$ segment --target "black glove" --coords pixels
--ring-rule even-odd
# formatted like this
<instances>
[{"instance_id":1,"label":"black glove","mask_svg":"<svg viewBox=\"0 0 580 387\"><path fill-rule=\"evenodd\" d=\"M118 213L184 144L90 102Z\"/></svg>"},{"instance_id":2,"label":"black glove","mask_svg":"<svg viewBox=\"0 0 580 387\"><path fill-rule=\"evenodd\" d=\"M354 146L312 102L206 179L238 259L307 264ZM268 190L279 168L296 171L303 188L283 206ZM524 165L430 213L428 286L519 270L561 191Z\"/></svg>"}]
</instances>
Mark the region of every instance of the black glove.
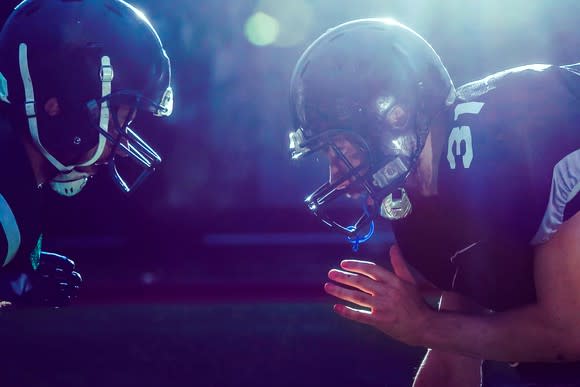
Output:
<instances>
[{"instance_id":1,"label":"black glove","mask_svg":"<svg viewBox=\"0 0 580 387\"><path fill-rule=\"evenodd\" d=\"M14 306L33 307L39 306L62 307L67 305L77 298L80 285L82 281L81 275L74 270L75 266L74 262L66 257L55 253L41 252L37 269L17 272L11 271L0 275L0 300L5 301L10 301Z\"/></svg>"}]
</instances>

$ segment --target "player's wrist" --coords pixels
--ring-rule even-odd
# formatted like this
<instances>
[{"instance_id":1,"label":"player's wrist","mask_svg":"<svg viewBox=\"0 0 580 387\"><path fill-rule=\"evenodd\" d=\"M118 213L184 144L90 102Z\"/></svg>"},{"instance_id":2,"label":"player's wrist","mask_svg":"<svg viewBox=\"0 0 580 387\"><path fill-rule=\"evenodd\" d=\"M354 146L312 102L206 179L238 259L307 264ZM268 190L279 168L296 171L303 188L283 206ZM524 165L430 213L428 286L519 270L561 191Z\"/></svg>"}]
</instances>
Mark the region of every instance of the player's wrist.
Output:
<instances>
[{"instance_id":1,"label":"player's wrist","mask_svg":"<svg viewBox=\"0 0 580 387\"><path fill-rule=\"evenodd\" d=\"M429 342L431 336L430 331L437 317L438 312L427 305L425 307L421 312L417 314L415 321L416 326L413 330L413 335L406 340L407 344L415 346L430 347Z\"/></svg>"}]
</instances>

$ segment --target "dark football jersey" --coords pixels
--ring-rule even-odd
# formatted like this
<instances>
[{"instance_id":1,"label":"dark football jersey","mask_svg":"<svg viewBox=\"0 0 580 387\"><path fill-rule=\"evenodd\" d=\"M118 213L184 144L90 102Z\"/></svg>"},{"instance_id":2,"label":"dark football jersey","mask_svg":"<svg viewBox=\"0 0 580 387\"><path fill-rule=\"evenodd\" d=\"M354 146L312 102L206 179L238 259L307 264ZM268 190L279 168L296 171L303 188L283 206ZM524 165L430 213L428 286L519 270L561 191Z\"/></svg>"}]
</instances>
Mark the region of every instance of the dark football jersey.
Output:
<instances>
[{"instance_id":1,"label":"dark football jersey","mask_svg":"<svg viewBox=\"0 0 580 387\"><path fill-rule=\"evenodd\" d=\"M36 184L29 161L18 135L5 120L0 119L0 253L0 270L20 270L24 267L30 265L31 254L37 246L40 237L42 217L41 213L43 197L40 190L36 188Z\"/></svg>"},{"instance_id":2,"label":"dark football jersey","mask_svg":"<svg viewBox=\"0 0 580 387\"><path fill-rule=\"evenodd\" d=\"M460 87L457 102L452 111L453 125L448 129L446 145L439 164L438 195L429 199L410 195L413 205L413 213L405 219L392 223L396 238L409 262L437 286L464 294L491 309L500 311L535 302L536 298L533 271L533 246L546 241L562 222L578 212L580 205L580 131L580 67L535 65L508 70Z\"/></svg>"},{"instance_id":3,"label":"dark football jersey","mask_svg":"<svg viewBox=\"0 0 580 387\"><path fill-rule=\"evenodd\" d=\"M414 207L410 216L393 224L397 240L410 263L436 284L446 290L456 290L495 310L501 310L532 302L535 298L533 278L533 246L548 239L561 223L578 211L580 200L578 196L580 160L580 76L574 72L574 67L530 66L502 72L458 88L458 100L452 112L453 125L448 130L447 141L439 166L438 195L430 198L411 197Z\"/></svg>"}]
</instances>

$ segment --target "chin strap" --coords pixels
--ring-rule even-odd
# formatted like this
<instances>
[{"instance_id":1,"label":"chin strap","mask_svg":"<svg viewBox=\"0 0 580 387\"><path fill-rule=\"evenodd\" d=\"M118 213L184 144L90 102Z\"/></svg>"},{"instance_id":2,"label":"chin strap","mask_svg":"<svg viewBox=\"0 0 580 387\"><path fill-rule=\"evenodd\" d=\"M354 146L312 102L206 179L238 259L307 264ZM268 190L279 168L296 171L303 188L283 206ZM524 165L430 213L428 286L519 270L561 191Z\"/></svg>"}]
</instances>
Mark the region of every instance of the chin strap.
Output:
<instances>
[{"instance_id":1,"label":"chin strap","mask_svg":"<svg viewBox=\"0 0 580 387\"><path fill-rule=\"evenodd\" d=\"M27 44L21 43L19 46L19 64L25 95L25 110L28 120L30 134L35 146L48 161L60 172L70 171L73 166L65 166L50 154L42 144L39 137L34 89L33 82L29 71L28 58Z\"/></svg>"},{"instance_id":2,"label":"chin strap","mask_svg":"<svg viewBox=\"0 0 580 387\"><path fill-rule=\"evenodd\" d=\"M104 97L110 95L112 91L112 83L114 76L114 71L108 56L103 56L101 59L101 66L100 73L101 87L102 91L101 96ZM104 100L101 104L100 111L100 118L99 127L105 132L109 133L110 113L108 102ZM101 133L99 133L99 139L97 148L92 158L86 162L79 165L80 166L89 166L93 164L102 156L106 142L106 137Z\"/></svg>"},{"instance_id":3,"label":"chin strap","mask_svg":"<svg viewBox=\"0 0 580 387\"><path fill-rule=\"evenodd\" d=\"M78 166L89 166L95 163L101 156L105 148L106 138L103 134L99 134L99 140L96 151L90 160L81 164L73 165L64 165L51 154L41 143L38 128L36 105L33 82L30 73L28 61L28 48L26 43L21 43L19 47L19 66L25 94L25 109L28 120L29 130L34 144L41 153L60 173L51 179L49 183L52 189L59 194L65 196L73 196L79 193L84 187L88 180L89 175L73 170ZM102 97L110 94L112 89L111 85L114 77L113 67L108 56L101 57L101 70L99 75L102 87ZM109 128L110 114L108 103L105 101L101 103L100 116L99 126L107 133Z\"/></svg>"}]
</instances>

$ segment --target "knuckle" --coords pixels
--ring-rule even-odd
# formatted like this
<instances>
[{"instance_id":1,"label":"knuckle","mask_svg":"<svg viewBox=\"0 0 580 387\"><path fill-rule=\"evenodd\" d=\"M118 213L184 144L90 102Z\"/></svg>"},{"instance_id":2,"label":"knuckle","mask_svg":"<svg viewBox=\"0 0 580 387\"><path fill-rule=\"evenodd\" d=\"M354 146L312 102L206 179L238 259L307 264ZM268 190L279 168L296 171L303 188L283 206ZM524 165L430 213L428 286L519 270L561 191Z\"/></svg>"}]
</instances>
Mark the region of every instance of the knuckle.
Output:
<instances>
[{"instance_id":1,"label":"knuckle","mask_svg":"<svg viewBox=\"0 0 580 387\"><path fill-rule=\"evenodd\" d=\"M356 286L360 286L362 284L361 277L357 275L353 275L351 276L350 277L350 281L352 285Z\"/></svg>"},{"instance_id":2,"label":"knuckle","mask_svg":"<svg viewBox=\"0 0 580 387\"><path fill-rule=\"evenodd\" d=\"M363 303L367 301L367 297L365 294L358 292L356 293L354 293L354 295L352 297L355 302L359 303Z\"/></svg>"}]
</instances>

